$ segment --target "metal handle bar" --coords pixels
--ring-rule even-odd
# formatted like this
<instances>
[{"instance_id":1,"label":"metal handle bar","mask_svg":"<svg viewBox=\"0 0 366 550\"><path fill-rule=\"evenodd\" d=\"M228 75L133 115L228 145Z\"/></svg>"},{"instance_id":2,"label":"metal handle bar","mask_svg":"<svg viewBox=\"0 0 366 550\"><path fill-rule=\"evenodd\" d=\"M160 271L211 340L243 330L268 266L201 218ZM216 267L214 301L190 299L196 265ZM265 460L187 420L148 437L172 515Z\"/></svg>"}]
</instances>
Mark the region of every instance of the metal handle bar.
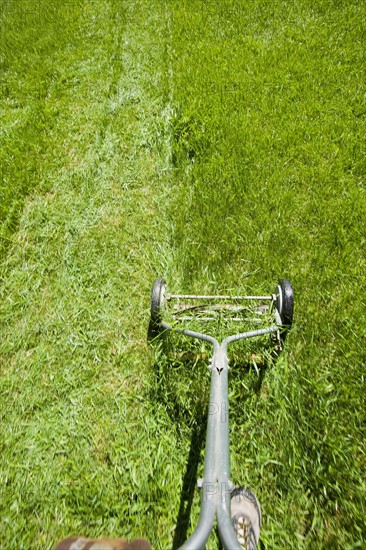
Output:
<instances>
[{"instance_id":1,"label":"metal handle bar","mask_svg":"<svg viewBox=\"0 0 366 550\"><path fill-rule=\"evenodd\" d=\"M214 337L186 329L177 329L162 320L161 327L167 330L175 331L190 337L210 342L213 346L214 350L210 365L211 373L210 399L208 416L204 468L204 477L202 487L201 509L199 521L195 530L189 539L181 546L179 550L198 550L203 548L209 537L216 517L218 525L220 539L227 550L242 550L232 525L230 512L232 483L230 477L229 428L228 387L228 365L227 347L230 343L243 339L255 337L279 331L281 326L274 325L270 327L237 334L227 337L220 344Z\"/></svg>"}]
</instances>

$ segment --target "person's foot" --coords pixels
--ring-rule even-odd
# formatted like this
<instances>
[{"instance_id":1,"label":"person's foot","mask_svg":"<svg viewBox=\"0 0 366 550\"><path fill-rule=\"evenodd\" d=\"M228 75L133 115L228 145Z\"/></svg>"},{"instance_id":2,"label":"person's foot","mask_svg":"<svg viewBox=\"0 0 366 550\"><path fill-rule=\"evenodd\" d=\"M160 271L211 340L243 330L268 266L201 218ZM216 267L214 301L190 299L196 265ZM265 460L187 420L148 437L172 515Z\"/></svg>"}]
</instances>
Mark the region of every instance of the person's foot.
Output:
<instances>
[{"instance_id":1,"label":"person's foot","mask_svg":"<svg viewBox=\"0 0 366 550\"><path fill-rule=\"evenodd\" d=\"M58 543L54 550L153 550L150 544L147 540L139 539L135 540L129 543L126 539L120 539L122 538L114 539L105 538L99 539L90 539L83 537L69 537Z\"/></svg>"},{"instance_id":2,"label":"person's foot","mask_svg":"<svg viewBox=\"0 0 366 550\"><path fill-rule=\"evenodd\" d=\"M261 514L259 502L252 491L241 487L233 488L231 495L231 516L234 529L237 535L238 542L244 550L256 550L260 534L261 518Z\"/></svg>"}]
</instances>

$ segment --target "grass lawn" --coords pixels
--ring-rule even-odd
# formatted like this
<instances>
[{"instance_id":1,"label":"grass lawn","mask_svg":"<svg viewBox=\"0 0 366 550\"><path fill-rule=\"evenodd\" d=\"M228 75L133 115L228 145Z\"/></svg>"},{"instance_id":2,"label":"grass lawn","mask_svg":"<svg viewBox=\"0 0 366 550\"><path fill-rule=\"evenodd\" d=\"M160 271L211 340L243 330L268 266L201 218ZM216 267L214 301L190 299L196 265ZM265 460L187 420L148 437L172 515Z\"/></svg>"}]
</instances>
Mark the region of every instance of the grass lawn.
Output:
<instances>
[{"instance_id":1,"label":"grass lawn","mask_svg":"<svg viewBox=\"0 0 366 550\"><path fill-rule=\"evenodd\" d=\"M155 549L178 548L197 523L200 496L195 484L202 474L209 377L205 361L171 362L149 348L146 340L152 279L163 275L175 291L271 293L279 277L291 278L295 291L295 322L279 361L258 375L252 367L230 370L232 476L234 483L252 487L260 499L263 515L261 549L363 549L366 539L365 403L366 325L364 278L366 266L365 122L366 102L364 54L366 7L363 1L155 0L66 0L60 5L50 0L0 1L0 252L1 256L0 423L0 549L49 549L61 538L71 535L147 537ZM217 533L213 533L206 548L218 548Z\"/></svg>"}]
</instances>

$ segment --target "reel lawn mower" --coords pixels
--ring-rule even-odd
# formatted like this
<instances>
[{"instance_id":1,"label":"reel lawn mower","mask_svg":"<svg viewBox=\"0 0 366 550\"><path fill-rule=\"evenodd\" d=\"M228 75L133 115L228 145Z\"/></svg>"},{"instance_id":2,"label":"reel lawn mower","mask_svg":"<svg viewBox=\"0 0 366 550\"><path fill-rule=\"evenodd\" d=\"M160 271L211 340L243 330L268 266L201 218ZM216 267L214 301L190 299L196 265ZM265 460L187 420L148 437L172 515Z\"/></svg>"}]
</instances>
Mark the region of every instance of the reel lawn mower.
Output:
<instances>
[{"instance_id":1,"label":"reel lawn mower","mask_svg":"<svg viewBox=\"0 0 366 550\"><path fill-rule=\"evenodd\" d=\"M228 379L229 362L227 351L229 344L240 341L268 335L268 345L277 357L283 348L286 335L291 326L293 318L294 300L293 287L288 279L280 279L273 294L260 296L200 295L182 295L169 293L166 281L160 278L155 280L152 291L149 338L156 343L169 333L176 333L212 344L213 354L210 360L211 380L209 410L208 415L204 467L204 476L199 485L202 491L200 517L196 529L186 542L181 546L182 550L198 550L204 547L214 526L216 518L221 542L226 550L256 549L258 543L261 520L260 504L251 490L240 487L234 487L230 475ZM219 340L198 330L205 323L212 323L229 335ZM236 323L240 329L234 334L230 333ZM188 322L190 328L185 327Z\"/></svg>"}]
</instances>

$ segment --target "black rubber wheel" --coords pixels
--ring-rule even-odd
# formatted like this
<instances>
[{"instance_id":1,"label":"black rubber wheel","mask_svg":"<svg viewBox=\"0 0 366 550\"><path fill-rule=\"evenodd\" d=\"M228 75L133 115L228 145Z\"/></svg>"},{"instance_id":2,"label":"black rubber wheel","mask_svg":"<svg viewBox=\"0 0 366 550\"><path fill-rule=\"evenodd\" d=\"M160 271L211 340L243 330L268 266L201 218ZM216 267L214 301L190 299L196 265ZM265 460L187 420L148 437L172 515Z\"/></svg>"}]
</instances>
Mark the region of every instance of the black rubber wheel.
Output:
<instances>
[{"instance_id":1,"label":"black rubber wheel","mask_svg":"<svg viewBox=\"0 0 366 550\"><path fill-rule=\"evenodd\" d=\"M276 300L275 305L278 312L280 316L282 324L289 329L292 325L294 308L294 297L293 288L291 282L287 279L280 279L275 292L276 296Z\"/></svg>"},{"instance_id":2,"label":"black rubber wheel","mask_svg":"<svg viewBox=\"0 0 366 550\"><path fill-rule=\"evenodd\" d=\"M166 299L167 285L165 280L161 278L157 278L154 282L152 290L151 301L151 313L148 334L149 338L154 338L159 335L162 331L161 323L163 316L163 312Z\"/></svg>"}]
</instances>

